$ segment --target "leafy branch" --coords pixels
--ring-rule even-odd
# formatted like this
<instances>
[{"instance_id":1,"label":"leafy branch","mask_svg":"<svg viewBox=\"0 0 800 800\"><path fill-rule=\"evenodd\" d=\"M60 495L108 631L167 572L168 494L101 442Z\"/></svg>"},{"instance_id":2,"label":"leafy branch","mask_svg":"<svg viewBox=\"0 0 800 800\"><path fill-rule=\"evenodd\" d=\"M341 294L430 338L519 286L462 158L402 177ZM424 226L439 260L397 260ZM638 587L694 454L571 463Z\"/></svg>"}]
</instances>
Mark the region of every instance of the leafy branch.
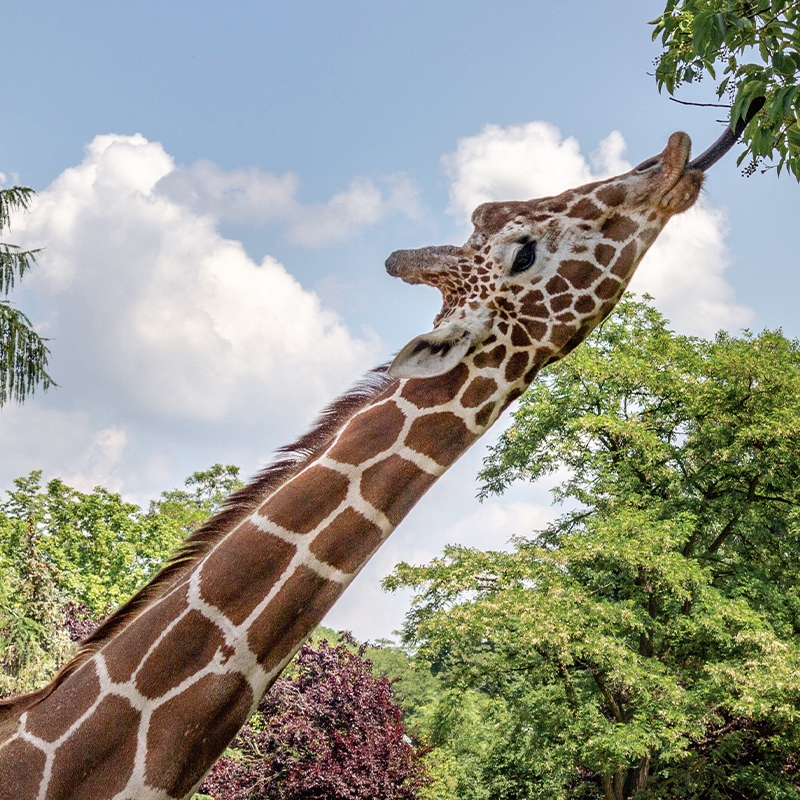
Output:
<instances>
[{"instance_id":1,"label":"leafy branch","mask_svg":"<svg viewBox=\"0 0 800 800\"><path fill-rule=\"evenodd\" d=\"M747 149L739 156L738 164L749 158L743 173L750 175L760 167L765 170L776 168L779 175L785 168L800 182L800 0L668 0L663 14L649 24L654 25L653 40L660 37L664 50L657 60L655 76L659 89L666 89L671 96L684 84L700 82L707 73L716 83L717 98L727 95L731 108L729 124L733 127L747 116L752 105L763 98L763 107L745 127L742 137Z\"/></svg>"}]
</instances>

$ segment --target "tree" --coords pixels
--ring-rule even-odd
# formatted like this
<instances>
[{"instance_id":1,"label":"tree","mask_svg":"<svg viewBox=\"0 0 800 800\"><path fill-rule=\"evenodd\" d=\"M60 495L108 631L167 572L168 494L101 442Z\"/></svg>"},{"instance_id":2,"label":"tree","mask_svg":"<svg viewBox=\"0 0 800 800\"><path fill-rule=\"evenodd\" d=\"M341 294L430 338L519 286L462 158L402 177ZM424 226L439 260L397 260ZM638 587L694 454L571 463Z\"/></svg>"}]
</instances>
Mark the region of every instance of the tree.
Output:
<instances>
[{"instance_id":1,"label":"tree","mask_svg":"<svg viewBox=\"0 0 800 800\"><path fill-rule=\"evenodd\" d=\"M257 713L233 741L233 755L219 760L200 789L218 800L305 800L312 797L321 800L414 800L423 781L423 769L406 734L401 708L395 701L391 680L372 676L371 661L364 659L365 645L354 652L344 643L332 647L325 639L316 646L303 645L288 676L279 679L264 698Z\"/></svg>"},{"instance_id":2,"label":"tree","mask_svg":"<svg viewBox=\"0 0 800 800\"><path fill-rule=\"evenodd\" d=\"M716 83L717 98L728 96L731 126L745 118L752 103L759 98L767 99L764 107L744 130L743 139L748 147L738 160L751 159L744 173L750 174L764 162L777 168L778 174L785 168L800 181L800 2L796 0L668 0L663 14L651 23L654 27L653 38L660 37L665 50L657 60L655 74L659 89L664 88L672 95L682 84L700 81L707 72Z\"/></svg>"},{"instance_id":3,"label":"tree","mask_svg":"<svg viewBox=\"0 0 800 800\"><path fill-rule=\"evenodd\" d=\"M11 305L7 297L15 284L36 263L36 257L40 250L23 250L16 245L0 242L0 294L4 295L0 302L0 407L10 400L21 402L39 386L45 391L55 384L47 371L49 351L41 337L33 330L31 323L25 314ZM0 190L0 234L10 223L10 216L13 211L27 209L35 192L30 188L17 186Z\"/></svg>"},{"instance_id":4,"label":"tree","mask_svg":"<svg viewBox=\"0 0 800 800\"><path fill-rule=\"evenodd\" d=\"M416 591L403 636L452 688L479 693L488 705L482 717L498 722L484 752L477 757L478 785L465 798L704 798L800 798L797 754L800 735L800 345L776 331L736 338L721 332L714 341L674 335L652 305L625 299L584 346L552 367L525 395L511 425L484 462L483 494L500 493L512 482L567 471L555 495L569 506L563 517L530 539L517 539L510 552L483 552L454 546L425 567L397 566L387 588L410 587Z\"/></svg>"},{"instance_id":5,"label":"tree","mask_svg":"<svg viewBox=\"0 0 800 800\"><path fill-rule=\"evenodd\" d=\"M0 696L24 693L44 683L73 650L71 644L87 635L104 615L129 597L158 570L187 534L214 512L228 492L241 486L237 466L216 464L207 470L194 473L184 484L192 491L176 490L166 492L145 511L100 486L85 494L55 478L42 487L40 470L18 479L0 506Z\"/></svg>"},{"instance_id":6,"label":"tree","mask_svg":"<svg viewBox=\"0 0 800 800\"><path fill-rule=\"evenodd\" d=\"M207 470L195 472L184 481L185 489L176 489L162 493L159 500L150 502L149 517L166 517L181 529L184 535L188 535L219 509L226 498L235 491L242 488L243 484L239 477L240 467L233 465L224 465L217 463Z\"/></svg>"}]
</instances>

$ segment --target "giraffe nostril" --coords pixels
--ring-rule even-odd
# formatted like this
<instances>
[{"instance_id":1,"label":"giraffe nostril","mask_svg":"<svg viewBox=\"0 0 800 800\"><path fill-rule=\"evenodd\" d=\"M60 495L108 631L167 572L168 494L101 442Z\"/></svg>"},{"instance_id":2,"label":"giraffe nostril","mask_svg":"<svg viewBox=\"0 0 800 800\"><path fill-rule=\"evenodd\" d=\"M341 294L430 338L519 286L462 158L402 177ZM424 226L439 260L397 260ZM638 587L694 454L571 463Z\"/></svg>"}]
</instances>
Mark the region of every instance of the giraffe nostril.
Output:
<instances>
[{"instance_id":1,"label":"giraffe nostril","mask_svg":"<svg viewBox=\"0 0 800 800\"><path fill-rule=\"evenodd\" d=\"M639 164L635 169L636 172L644 172L656 166L660 163L660 157L652 157Z\"/></svg>"}]
</instances>

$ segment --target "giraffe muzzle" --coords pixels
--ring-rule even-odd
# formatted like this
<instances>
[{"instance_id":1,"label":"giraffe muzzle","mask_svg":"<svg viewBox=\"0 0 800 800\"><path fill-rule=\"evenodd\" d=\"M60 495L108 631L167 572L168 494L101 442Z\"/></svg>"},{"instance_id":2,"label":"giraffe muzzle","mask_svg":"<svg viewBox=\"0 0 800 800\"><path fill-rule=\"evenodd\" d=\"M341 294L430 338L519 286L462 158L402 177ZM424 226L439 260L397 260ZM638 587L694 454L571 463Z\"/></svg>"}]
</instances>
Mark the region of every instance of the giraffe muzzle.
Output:
<instances>
[{"instance_id":1,"label":"giraffe muzzle","mask_svg":"<svg viewBox=\"0 0 800 800\"><path fill-rule=\"evenodd\" d=\"M444 245L408 250L398 250L394 252L386 259L385 266L389 275L400 278L410 284L426 284L438 287L441 278L458 263L458 259L463 253L462 248L450 245Z\"/></svg>"}]
</instances>

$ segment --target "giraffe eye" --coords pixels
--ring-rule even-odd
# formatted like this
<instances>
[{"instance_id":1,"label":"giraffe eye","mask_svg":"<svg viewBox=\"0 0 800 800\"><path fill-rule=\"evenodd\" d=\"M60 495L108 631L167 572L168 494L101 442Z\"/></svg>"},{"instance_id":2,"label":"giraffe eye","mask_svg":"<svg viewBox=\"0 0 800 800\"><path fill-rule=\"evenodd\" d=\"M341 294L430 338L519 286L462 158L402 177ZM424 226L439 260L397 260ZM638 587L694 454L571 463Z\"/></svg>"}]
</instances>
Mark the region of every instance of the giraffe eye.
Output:
<instances>
[{"instance_id":1,"label":"giraffe eye","mask_svg":"<svg viewBox=\"0 0 800 800\"><path fill-rule=\"evenodd\" d=\"M514 259L510 273L512 275L520 273L531 267L535 261L536 255L536 244L535 240L531 240L522 246L517 252Z\"/></svg>"}]
</instances>

